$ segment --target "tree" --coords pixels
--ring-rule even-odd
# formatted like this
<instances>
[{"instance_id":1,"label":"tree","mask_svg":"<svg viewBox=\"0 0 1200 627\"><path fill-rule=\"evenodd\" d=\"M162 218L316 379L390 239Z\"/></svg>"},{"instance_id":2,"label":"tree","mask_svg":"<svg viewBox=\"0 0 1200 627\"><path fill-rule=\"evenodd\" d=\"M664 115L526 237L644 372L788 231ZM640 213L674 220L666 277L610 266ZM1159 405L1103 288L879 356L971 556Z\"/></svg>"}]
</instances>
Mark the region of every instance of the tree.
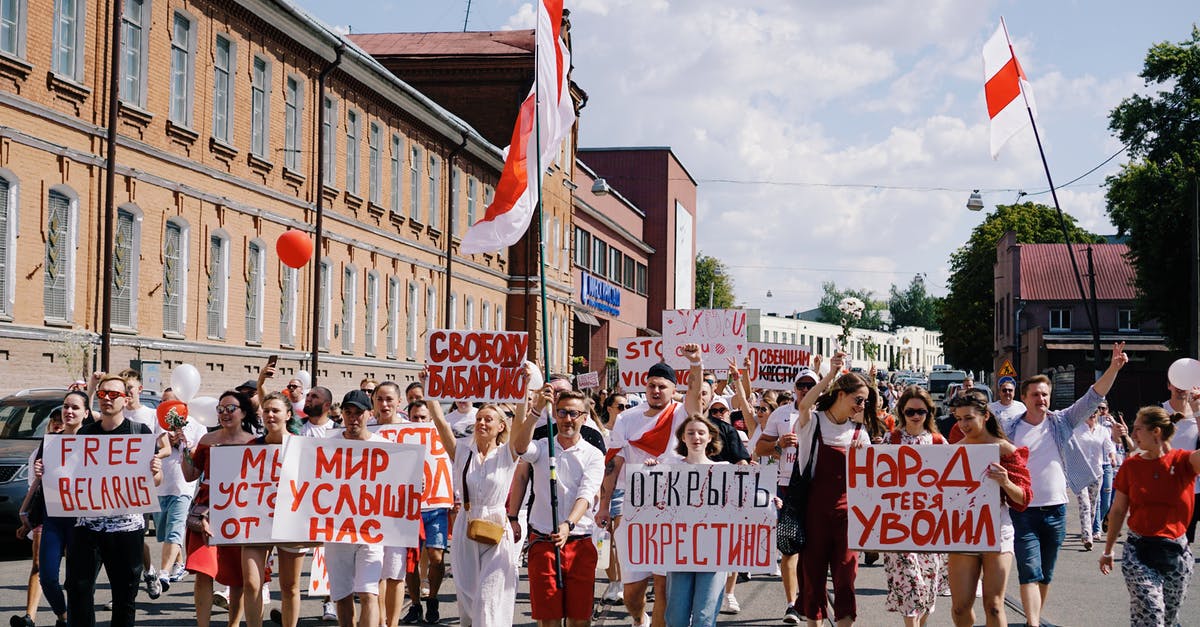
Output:
<instances>
[{"instance_id":1,"label":"tree","mask_svg":"<svg viewBox=\"0 0 1200 627\"><path fill-rule=\"evenodd\" d=\"M946 360L959 368L969 370L991 370L992 364L994 329L994 266L996 258L996 244L1006 231L1015 231L1018 243L1064 243L1063 236L1056 210L1044 205L1027 202L1015 205L1000 205L975 228L967 242L951 255L948 291L940 310L940 323ZM1079 228L1069 214L1066 218L1072 243L1098 243L1104 239Z\"/></svg>"},{"instance_id":2,"label":"tree","mask_svg":"<svg viewBox=\"0 0 1200 627\"><path fill-rule=\"evenodd\" d=\"M707 307L718 308L732 308L735 302L734 283L724 263L717 258L705 255L701 251L696 258L695 306L699 308Z\"/></svg>"},{"instance_id":3,"label":"tree","mask_svg":"<svg viewBox=\"0 0 1200 627\"><path fill-rule=\"evenodd\" d=\"M1200 163L1200 64L1200 29L1193 25L1190 40L1178 44L1163 42L1150 47L1141 75L1152 96L1132 95L1121 102L1110 114L1109 127L1127 147L1132 161L1107 180L1108 214L1121 235L1126 235L1139 296L1134 313L1136 320L1157 319L1170 344L1177 349L1188 348L1193 324L1190 313L1196 297L1187 286L1196 263L1182 234L1189 232L1197 218L1198 170Z\"/></svg>"},{"instance_id":4,"label":"tree","mask_svg":"<svg viewBox=\"0 0 1200 627\"><path fill-rule=\"evenodd\" d=\"M842 315L838 307L839 303L846 297L855 297L862 301L865 306L862 316L854 325L858 329L883 330L886 326L882 318L883 303L875 299L872 291L863 289L851 289L839 290L834 282L822 282L822 288L824 292L818 306L820 317L819 321L834 324L840 324Z\"/></svg>"},{"instance_id":5,"label":"tree","mask_svg":"<svg viewBox=\"0 0 1200 627\"><path fill-rule=\"evenodd\" d=\"M890 289L888 304L893 328L909 326L916 326L935 330L940 329L939 317L943 299L930 295L927 291L924 276L919 274L912 279L907 288L901 291L893 284Z\"/></svg>"}]
</instances>

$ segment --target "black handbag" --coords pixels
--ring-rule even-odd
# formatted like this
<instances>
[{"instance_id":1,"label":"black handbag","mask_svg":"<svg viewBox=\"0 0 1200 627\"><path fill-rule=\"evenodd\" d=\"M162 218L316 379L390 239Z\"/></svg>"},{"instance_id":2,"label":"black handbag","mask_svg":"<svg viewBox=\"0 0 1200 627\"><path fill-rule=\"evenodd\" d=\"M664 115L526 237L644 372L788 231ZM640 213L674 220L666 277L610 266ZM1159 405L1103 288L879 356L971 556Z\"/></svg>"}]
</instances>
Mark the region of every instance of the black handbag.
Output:
<instances>
[{"instance_id":1,"label":"black handbag","mask_svg":"<svg viewBox=\"0 0 1200 627\"><path fill-rule=\"evenodd\" d=\"M1185 567L1182 559L1185 548L1180 542L1168 538L1148 536L1127 538L1127 547L1133 549L1138 561L1163 576L1169 576Z\"/></svg>"},{"instance_id":2,"label":"black handbag","mask_svg":"<svg viewBox=\"0 0 1200 627\"><path fill-rule=\"evenodd\" d=\"M801 472L798 457L794 462L786 493L777 523L777 546L782 554L791 555L799 553L806 543L806 516L809 487L812 479L814 456L817 444L820 439L820 424L817 416L811 418L817 421L811 443L810 450L806 465Z\"/></svg>"},{"instance_id":3,"label":"black handbag","mask_svg":"<svg viewBox=\"0 0 1200 627\"><path fill-rule=\"evenodd\" d=\"M27 518L30 528L36 528L42 525L46 517L46 510L45 497L41 482L39 481L33 491L28 503Z\"/></svg>"}]
</instances>

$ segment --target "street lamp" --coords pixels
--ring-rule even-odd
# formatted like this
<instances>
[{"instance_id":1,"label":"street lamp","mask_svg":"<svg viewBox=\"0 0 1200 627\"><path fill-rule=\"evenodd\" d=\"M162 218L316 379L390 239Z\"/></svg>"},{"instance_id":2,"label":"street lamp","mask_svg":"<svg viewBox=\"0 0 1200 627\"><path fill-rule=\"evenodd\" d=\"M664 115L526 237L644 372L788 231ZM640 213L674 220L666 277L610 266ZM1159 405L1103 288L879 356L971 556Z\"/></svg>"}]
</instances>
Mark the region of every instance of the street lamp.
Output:
<instances>
[{"instance_id":1,"label":"street lamp","mask_svg":"<svg viewBox=\"0 0 1200 627\"><path fill-rule=\"evenodd\" d=\"M972 211L981 211L984 207L982 197L977 188L970 196L966 204L966 208Z\"/></svg>"},{"instance_id":2,"label":"street lamp","mask_svg":"<svg viewBox=\"0 0 1200 627\"><path fill-rule=\"evenodd\" d=\"M594 195L601 196L608 195L611 191L611 187L604 178L599 178L599 177L594 180L591 191Z\"/></svg>"}]
</instances>

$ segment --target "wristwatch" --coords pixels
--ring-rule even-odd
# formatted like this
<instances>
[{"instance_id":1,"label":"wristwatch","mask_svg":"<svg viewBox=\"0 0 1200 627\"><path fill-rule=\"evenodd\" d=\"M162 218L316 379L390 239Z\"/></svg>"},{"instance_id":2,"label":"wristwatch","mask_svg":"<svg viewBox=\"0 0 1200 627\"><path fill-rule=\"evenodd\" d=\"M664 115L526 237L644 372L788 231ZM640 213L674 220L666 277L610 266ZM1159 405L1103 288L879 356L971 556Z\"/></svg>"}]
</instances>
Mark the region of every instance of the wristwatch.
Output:
<instances>
[{"instance_id":1,"label":"wristwatch","mask_svg":"<svg viewBox=\"0 0 1200 627\"><path fill-rule=\"evenodd\" d=\"M782 448L777 444L773 446L777 456L782 454Z\"/></svg>"},{"instance_id":2,"label":"wristwatch","mask_svg":"<svg viewBox=\"0 0 1200 627\"><path fill-rule=\"evenodd\" d=\"M577 524L568 520L563 521L568 525L568 528L569 532L574 530Z\"/></svg>"}]
</instances>

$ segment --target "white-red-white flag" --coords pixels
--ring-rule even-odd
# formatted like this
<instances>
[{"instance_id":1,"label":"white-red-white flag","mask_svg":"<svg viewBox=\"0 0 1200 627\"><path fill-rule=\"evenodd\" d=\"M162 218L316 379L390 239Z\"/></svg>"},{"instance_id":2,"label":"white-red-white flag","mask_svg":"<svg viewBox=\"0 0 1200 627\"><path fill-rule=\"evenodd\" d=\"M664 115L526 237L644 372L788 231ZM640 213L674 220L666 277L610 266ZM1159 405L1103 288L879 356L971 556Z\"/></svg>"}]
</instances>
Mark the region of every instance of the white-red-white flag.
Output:
<instances>
[{"instance_id":1,"label":"white-red-white flag","mask_svg":"<svg viewBox=\"0 0 1200 627\"><path fill-rule=\"evenodd\" d=\"M468 254L501 250L516 243L529 227L544 173L557 157L563 142L573 127L576 118L569 87L570 54L560 36L563 7L563 0L539 0L538 5L538 21L535 38L537 63L534 86L520 107L503 169L492 202L475 224L469 227L462 240L460 252ZM541 168L536 167L540 156Z\"/></svg>"},{"instance_id":2,"label":"white-red-white flag","mask_svg":"<svg viewBox=\"0 0 1200 627\"><path fill-rule=\"evenodd\" d=\"M993 159L997 157L1000 150L1009 139L1031 123L1026 104L1036 119L1037 113L1029 82L1015 54L1002 17L1000 26L984 45L983 51L985 95L990 121L990 146Z\"/></svg>"}]
</instances>

